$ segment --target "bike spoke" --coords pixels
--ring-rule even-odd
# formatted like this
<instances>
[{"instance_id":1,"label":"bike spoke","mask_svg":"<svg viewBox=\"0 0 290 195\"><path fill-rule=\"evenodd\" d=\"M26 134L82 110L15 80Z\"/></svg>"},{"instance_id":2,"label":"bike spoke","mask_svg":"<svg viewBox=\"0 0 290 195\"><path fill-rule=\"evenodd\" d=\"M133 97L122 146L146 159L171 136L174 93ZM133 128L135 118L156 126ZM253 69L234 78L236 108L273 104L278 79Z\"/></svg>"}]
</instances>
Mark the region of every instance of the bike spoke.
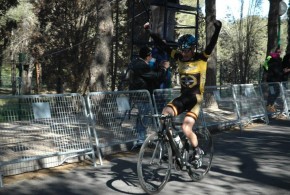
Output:
<instances>
[{"instance_id":1,"label":"bike spoke","mask_svg":"<svg viewBox=\"0 0 290 195\"><path fill-rule=\"evenodd\" d=\"M163 158L164 154L168 156L168 158L172 158L172 154L171 149L168 143L158 137L160 136L156 133L147 138L142 146L140 150L137 169L139 180L142 188L148 193L156 193L160 191L164 187L170 176L171 170L171 163L168 159L166 162Z\"/></svg>"}]
</instances>

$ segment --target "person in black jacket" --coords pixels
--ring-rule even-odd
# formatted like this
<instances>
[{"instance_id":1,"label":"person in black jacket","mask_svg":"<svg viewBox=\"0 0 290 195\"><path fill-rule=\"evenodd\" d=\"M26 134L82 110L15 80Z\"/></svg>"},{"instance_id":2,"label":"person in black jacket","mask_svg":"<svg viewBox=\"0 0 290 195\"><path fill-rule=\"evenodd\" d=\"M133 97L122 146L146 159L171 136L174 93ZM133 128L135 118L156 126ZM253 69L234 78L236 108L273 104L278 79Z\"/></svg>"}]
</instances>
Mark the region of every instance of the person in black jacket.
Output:
<instances>
[{"instance_id":1,"label":"person in black jacket","mask_svg":"<svg viewBox=\"0 0 290 195\"><path fill-rule=\"evenodd\" d=\"M287 53L283 58L282 65L283 71L283 75L282 82L287 82L288 80L288 79L290 72L290 53Z\"/></svg>"},{"instance_id":2,"label":"person in black jacket","mask_svg":"<svg viewBox=\"0 0 290 195\"><path fill-rule=\"evenodd\" d=\"M268 68L266 81L268 82L269 89L267 101L267 107L266 107L268 112L275 112L277 111L274 104L277 98L280 94L280 85L276 83L281 82L282 82L283 74L282 60L280 56L280 49L276 49L275 52L271 52L270 54L271 58L268 62Z\"/></svg>"},{"instance_id":3,"label":"person in black jacket","mask_svg":"<svg viewBox=\"0 0 290 195\"><path fill-rule=\"evenodd\" d=\"M152 70L149 65L149 62L152 58L152 51L149 47L145 46L140 49L139 53L139 57L131 62L131 67L133 71L132 80L134 82L130 82L129 90L138 90L145 89L149 91L151 95L152 94L154 89L156 89L156 85L157 81L159 83L166 79L166 71L169 67L168 63L161 64L158 69Z\"/></svg>"},{"instance_id":4,"label":"person in black jacket","mask_svg":"<svg viewBox=\"0 0 290 195\"><path fill-rule=\"evenodd\" d=\"M169 67L169 64L167 63L162 64L157 70L151 70L150 65L149 67L149 62L152 58L152 51L149 47L145 46L140 49L139 53L139 57L131 62L130 66L133 71L132 78L130 78L129 90L141 90L143 89L148 90L152 96L153 90L157 87L156 83L162 82L166 77L166 71ZM142 121L139 120L141 119L137 119L136 128L138 135L138 139L137 144L139 145L143 143L145 139L147 122L148 117L143 117ZM144 115L148 114L150 111L150 107L147 102L138 101L137 104L139 114Z\"/></svg>"}]
</instances>

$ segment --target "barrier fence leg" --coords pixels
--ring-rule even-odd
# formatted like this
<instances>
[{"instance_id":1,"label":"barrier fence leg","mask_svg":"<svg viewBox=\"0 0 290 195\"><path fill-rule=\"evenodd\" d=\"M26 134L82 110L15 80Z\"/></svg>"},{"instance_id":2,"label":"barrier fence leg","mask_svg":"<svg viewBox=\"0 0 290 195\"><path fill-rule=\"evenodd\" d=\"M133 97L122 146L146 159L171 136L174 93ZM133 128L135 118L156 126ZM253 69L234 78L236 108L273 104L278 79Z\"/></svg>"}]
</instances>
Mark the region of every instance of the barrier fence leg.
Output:
<instances>
[{"instance_id":1,"label":"barrier fence leg","mask_svg":"<svg viewBox=\"0 0 290 195\"><path fill-rule=\"evenodd\" d=\"M4 187L3 186L3 175L1 171L0 173L0 188Z\"/></svg>"}]
</instances>

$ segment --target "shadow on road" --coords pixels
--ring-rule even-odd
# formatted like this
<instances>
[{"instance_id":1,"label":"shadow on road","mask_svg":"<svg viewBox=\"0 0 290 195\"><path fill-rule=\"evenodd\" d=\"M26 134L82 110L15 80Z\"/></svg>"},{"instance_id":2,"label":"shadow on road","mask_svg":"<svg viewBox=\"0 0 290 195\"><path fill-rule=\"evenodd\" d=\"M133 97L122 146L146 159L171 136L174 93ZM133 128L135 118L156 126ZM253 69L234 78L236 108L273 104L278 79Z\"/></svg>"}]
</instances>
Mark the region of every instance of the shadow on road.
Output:
<instances>
[{"instance_id":1,"label":"shadow on road","mask_svg":"<svg viewBox=\"0 0 290 195\"><path fill-rule=\"evenodd\" d=\"M116 164L111 168L112 174L112 179L108 180L105 184L114 191L126 194L147 194L142 191L142 190L139 184L139 182L137 174L137 164L136 160L132 160L116 159L112 161ZM128 191L128 187L132 189L129 193ZM135 190L137 187L137 191L141 191L139 192L134 192L134 188ZM125 184L127 186L126 188L121 184Z\"/></svg>"},{"instance_id":2,"label":"shadow on road","mask_svg":"<svg viewBox=\"0 0 290 195\"><path fill-rule=\"evenodd\" d=\"M263 190L274 189L273 192L290 191L290 168L289 164L290 160L290 121L280 121L276 120L267 125L261 126L243 131L229 131L221 132L213 136L215 149L212 165L209 175L200 182L193 182L192 185L189 177L186 172L178 172L173 170L169 183L165 187L162 193L166 193L170 192L175 193L185 194L191 191L199 190L196 194L213 194L215 189L219 189L220 194L225 194L237 191L241 191L245 194L263 194ZM139 181L137 175L137 151L125 156L117 156L111 159L108 164L96 168L90 167L85 167L59 174L47 177L39 177L29 180L21 181L10 186L6 186L0 190L0 194L31 194L35 195L62 194L97 194L130 194L141 195L145 194L139 185Z\"/></svg>"},{"instance_id":3,"label":"shadow on road","mask_svg":"<svg viewBox=\"0 0 290 195\"><path fill-rule=\"evenodd\" d=\"M290 144L290 121L281 120L281 121L276 120L271 122L271 125L259 127L257 130L248 130L241 133L225 133L222 135L217 135L215 142L215 156L218 156L217 160L213 162L211 172L216 172L224 175L220 179L222 180L229 176L232 178L241 178L258 184L270 186L281 189L290 190L289 164L290 156L289 152ZM233 162L225 162L227 166L223 166L223 161L231 161L233 158Z\"/></svg>"}]
</instances>

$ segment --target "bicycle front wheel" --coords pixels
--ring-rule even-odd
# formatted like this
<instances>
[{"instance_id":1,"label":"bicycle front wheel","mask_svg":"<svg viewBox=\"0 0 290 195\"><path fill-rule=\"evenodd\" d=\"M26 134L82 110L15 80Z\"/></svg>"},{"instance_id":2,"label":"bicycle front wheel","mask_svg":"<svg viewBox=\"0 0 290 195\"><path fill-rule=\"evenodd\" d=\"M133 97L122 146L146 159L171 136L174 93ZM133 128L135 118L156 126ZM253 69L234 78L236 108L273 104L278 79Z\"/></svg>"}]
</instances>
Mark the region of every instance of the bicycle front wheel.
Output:
<instances>
[{"instance_id":1,"label":"bicycle front wheel","mask_svg":"<svg viewBox=\"0 0 290 195\"><path fill-rule=\"evenodd\" d=\"M156 132L146 138L140 150L138 159L137 168L137 172L141 187L143 188L143 190L150 194L158 193L163 189L170 177L171 172L172 160L172 150L170 145L168 141L163 137Z\"/></svg>"},{"instance_id":2,"label":"bicycle front wheel","mask_svg":"<svg viewBox=\"0 0 290 195\"><path fill-rule=\"evenodd\" d=\"M189 175L193 181L198 181L204 178L210 170L213 156L213 150L214 150L213 146L213 142L212 137L210 133L207 128L203 129L200 129L195 131L196 134L198 139L198 143L199 147L203 150L204 154L202 157L202 164L199 168L195 169L194 167L188 167L187 170Z\"/></svg>"}]
</instances>

